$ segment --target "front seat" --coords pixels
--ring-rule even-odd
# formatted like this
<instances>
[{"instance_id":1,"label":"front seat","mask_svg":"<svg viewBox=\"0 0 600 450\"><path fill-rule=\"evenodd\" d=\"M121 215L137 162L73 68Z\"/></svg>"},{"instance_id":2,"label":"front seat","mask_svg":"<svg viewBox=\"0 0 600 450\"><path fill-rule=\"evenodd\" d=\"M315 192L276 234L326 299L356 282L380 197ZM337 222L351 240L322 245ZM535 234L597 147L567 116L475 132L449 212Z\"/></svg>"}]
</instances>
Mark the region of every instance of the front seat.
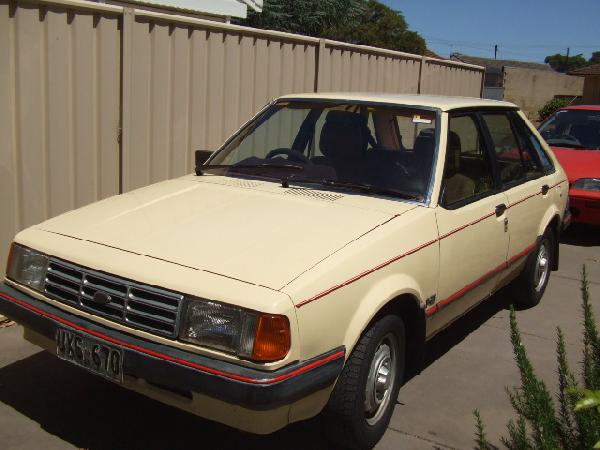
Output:
<instances>
[{"instance_id":1,"label":"front seat","mask_svg":"<svg viewBox=\"0 0 600 450\"><path fill-rule=\"evenodd\" d=\"M450 205L459 201L470 197L475 194L475 182L470 178L460 172L460 166L461 144L460 137L454 132L450 131L448 137L448 143L447 145L441 201L442 205Z\"/></svg>"},{"instance_id":2,"label":"front seat","mask_svg":"<svg viewBox=\"0 0 600 450\"><path fill-rule=\"evenodd\" d=\"M360 114L347 111L331 110L327 114L320 136L319 146L323 157L317 157L312 160L317 164L328 165L335 169L337 176L340 180L361 182L365 167L365 159L368 142L368 131L366 118Z\"/></svg>"}]
</instances>

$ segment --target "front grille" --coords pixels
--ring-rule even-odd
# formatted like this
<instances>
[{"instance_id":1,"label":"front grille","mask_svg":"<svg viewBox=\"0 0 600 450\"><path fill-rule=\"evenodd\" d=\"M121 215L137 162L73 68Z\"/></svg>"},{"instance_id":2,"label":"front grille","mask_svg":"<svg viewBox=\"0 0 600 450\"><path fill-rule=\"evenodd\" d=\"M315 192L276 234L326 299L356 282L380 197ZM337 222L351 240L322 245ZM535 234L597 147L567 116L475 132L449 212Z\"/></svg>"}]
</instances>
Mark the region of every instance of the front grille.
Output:
<instances>
[{"instance_id":1,"label":"front grille","mask_svg":"<svg viewBox=\"0 0 600 450\"><path fill-rule=\"evenodd\" d=\"M181 294L146 285L139 284L125 279L99 272L60 260L51 257L46 274L45 293L51 298L89 313L121 323L134 328L173 338L177 335L180 307L183 298ZM103 292L105 301L109 296L109 300L106 304L94 300L94 295L98 292Z\"/></svg>"}]
</instances>

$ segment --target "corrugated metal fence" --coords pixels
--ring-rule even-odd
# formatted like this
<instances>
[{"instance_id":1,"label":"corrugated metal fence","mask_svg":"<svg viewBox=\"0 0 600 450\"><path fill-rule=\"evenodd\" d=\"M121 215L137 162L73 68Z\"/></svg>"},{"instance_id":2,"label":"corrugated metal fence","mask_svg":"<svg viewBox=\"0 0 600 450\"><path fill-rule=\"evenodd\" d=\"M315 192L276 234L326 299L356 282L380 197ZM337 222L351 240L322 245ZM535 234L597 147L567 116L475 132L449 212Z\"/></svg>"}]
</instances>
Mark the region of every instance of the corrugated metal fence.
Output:
<instances>
[{"instance_id":1,"label":"corrugated metal fence","mask_svg":"<svg viewBox=\"0 0 600 450\"><path fill-rule=\"evenodd\" d=\"M192 171L193 149L213 149L272 98L290 92L363 91L447 94L480 97L483 68L364 46L358 46L286 33L266 31L191 18L77 0L13 1L0 0L0 209L0 258L4 261L8 244L16 231L86 203Z\"/></svg>"}]
</instances>

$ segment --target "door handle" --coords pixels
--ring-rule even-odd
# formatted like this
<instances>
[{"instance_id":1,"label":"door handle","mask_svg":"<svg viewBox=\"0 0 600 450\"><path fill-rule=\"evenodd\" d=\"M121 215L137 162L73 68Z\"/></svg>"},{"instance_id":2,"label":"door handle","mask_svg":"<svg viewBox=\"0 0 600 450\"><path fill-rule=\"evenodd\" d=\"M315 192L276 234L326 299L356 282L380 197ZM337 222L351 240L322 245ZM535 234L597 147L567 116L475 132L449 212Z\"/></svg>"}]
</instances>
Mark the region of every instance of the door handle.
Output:
<instances>
[{"instance_id":1,"label":"door handle","mask_svg":"<svg viewBox=\"0 0 600 450\"><path fill-rule=\"evenodd\" d=\"M542 186L541 191L542 195L546 195L548 192L550 188L550 187L546 184Z\"/></svg>"},{"instance_id":2,"label":"door handle","mask_svg":"<svg viewBox=\"0 0 600 450\"><path fill-rule=\"evenodd\" d=\"M495 213L497 217L499 217L503 215L507 208L506 204L503 203L498 205L495 208Z\"/></svg>"}]
</instances>

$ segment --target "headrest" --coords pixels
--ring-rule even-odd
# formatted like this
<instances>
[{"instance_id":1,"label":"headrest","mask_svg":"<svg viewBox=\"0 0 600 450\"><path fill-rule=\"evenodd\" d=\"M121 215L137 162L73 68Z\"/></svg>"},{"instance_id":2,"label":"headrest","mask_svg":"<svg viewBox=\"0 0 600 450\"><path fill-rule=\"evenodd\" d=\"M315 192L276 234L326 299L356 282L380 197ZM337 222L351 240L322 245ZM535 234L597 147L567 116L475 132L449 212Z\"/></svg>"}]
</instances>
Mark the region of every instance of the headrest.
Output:
<instances>
[{"instance_id":1,"label":"headrest","mask_svg":"<svg viewBox=\"0 0 600 450\"><path fill-rule=\"evenodd\" d=\"M456 173L460 170L461 141L459 135L455 132L449 130L447 147L446 154L446 176L450 176Z\"/></svg>"},{"instance_id":2,"label":"headrest","mask_svg":"<svg viewBox=\"0 0 600 450\"><path fill-rule=\"evenodd\" d=\"M420 131L415 141L413 150L417 153L425 152L428 153L433 153L435 149L435 130L432 128L426 128Z\"/></svg>"},{"instance_id":3,"label":"headrest","mask_svg":"<svg viewBox=\"0 0 600 450\"><path fill-rule=\"evenodd\" d=\"M368 140L367 118L361 115L361 114L347 111L333 110L328 112L321 132L319 146L323 155L334 159L348 159L362 157L366 151Z\"/></svg>"}]
</instances>

